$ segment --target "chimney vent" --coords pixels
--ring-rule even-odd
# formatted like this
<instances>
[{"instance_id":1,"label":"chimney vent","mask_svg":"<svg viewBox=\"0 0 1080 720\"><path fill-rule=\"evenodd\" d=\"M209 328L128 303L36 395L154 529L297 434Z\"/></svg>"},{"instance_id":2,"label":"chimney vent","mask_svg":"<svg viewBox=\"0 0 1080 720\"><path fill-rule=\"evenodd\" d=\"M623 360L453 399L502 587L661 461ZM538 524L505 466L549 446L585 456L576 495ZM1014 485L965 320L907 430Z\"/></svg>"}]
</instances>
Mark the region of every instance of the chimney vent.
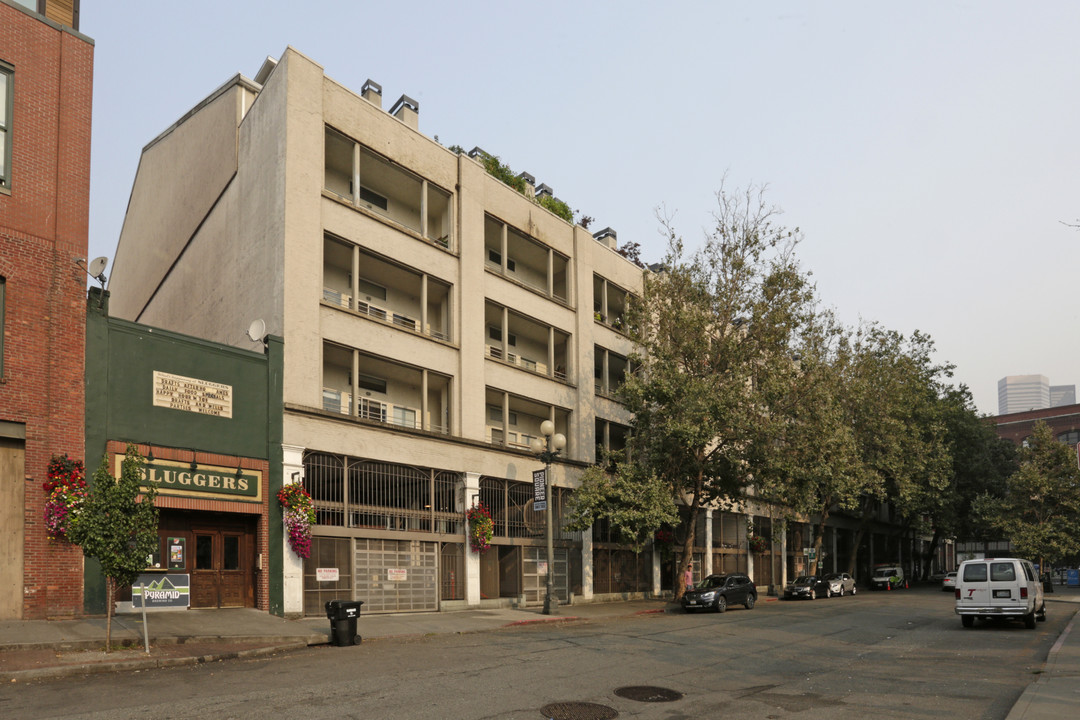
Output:
<instances>
[{"instance_id":1,"label":"chimney vent","mask_svg":"<svg viewBox=\"0 0 1080 720\"><path fill-rule=\"evenodd\" d=\"M419 106L418 102L403 94L394 105L391 110L391 114L414 130L418 130L418 120Z\"/></svg>"},{"instance_id":2,"label":"chimney vent","mask_svg":"<svg viewBox=\"0 0 1080 720\"><path fill-rule=\"evenodd\" d=\"M534 176L527 172L521 172L517 177L524 181L526 185L526 195L531 194L535 194L535 188L536 182Z\"/></svg>"},{"instance_id":3,"label":"chimney vent","mask_svg":"<svg viewBox=\"0 0 1080 720\"><path fill-rule=\"evenodd\" d=\"M549 186L543 183L536 187L536 191L535 195L538 197L542 195L546 195L553 198L553 189Z\"/></svg>"},{"instance_id":4,"label":"chimney vent","mask_svg":"<svg viewBox=\"0 0 1080 720\"><path fill-rule=\"evenodd\" d=\"M617 245L617 232L610 227L607 227L593 234L594 239L612 249L616 249Z\"/></svg>"},{"instance_id":5,"label":"chimney vent","mask_svg":"<svg viewBox=\"0 0 1080 720\"><path fill-rule=\"evenodd\" d=\"M361 88L361 93L363 98L381 109L382 105L382 86L370 79L368 79Z\"/></svg>"}]
</instances>

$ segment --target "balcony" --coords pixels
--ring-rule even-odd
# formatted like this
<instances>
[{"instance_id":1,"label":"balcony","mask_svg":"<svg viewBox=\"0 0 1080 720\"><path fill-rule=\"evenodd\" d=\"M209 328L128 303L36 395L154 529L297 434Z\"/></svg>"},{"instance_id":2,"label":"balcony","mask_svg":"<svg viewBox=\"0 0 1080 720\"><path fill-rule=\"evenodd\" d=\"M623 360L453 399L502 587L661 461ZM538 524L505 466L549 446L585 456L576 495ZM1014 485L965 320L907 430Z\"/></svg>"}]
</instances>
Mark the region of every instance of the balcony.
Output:
<instances>
[{"instance_id":1,"label":"balcony","mask_svg":"<svg viewBox=\"0 0 1080 720\"><path fill-rule=\"evenodd\" d=\"M620 386L625 382L626 376L630 369L630 363L626 358L598 345L594 345L594 377L596 394L607 397L613 397Z\"/></svg>"},{"instance_id":2,"label":"balcony","mask_svg":"<svg viewBox=\"0 0 1080 720\"><path fill-rule=\"evenodd\" d=\"M449 340L450 296L450 285L362 250L358 246L330 236L324 238L323 302L351 310L370 319L441 340Z\"/></svg>"},{"instance_id":3,"label":"balcony","mask_svg":"<svg viewBox=\"0 0 1080 720\"><path fill-rule=\"evenodd\" d=\"M449 434L450 378L424 369L415 368L364 354L356 350L324 342L323 365L322 410L403 428Z\"/></svg>"},{"instance_id":4,"label":"balcony","mask_svg":"<svg viewBox=\"0 0 1080 720\"><path fill-rule=\"evenodd\" d=\"M324 190L346 201L410 230L437 245L449 249L452 225L452 206L450 193L362 146L343 134L327 127L325 133Z\"/></svg>"},{"instance_id":5,"label":"balcony","mask_svg":"<svg viewBox=\"0 0 1080 720\"><path fill-rule=\"evenodd\" d=\"M569 412L527 399L489 388L486 393L486 401L487 409L486 438L489 443L529 451L532 439L543 436L539 427L545 420L553 419L557 432L568 435Z\"/></svg>"},{"instance_id":6,"label":"balcony","mask_svg":"<svg viewBox=\"0 0 1080 720\"><path fill-rule=\"evenodd\" d=\"M567 276L569 262L568 258L512 227L491 216L485 216L485 263L487 268L544 295L568 303Z\"/></svg>"},{"instance_id":7,"label":"balcony","mask_svg":"<svg viewBox=\"0 0 1080 720\"><path fill-rule=\"evenodd\" d=\"M611 283L601 276L594 274L593 290L594 304L594 320L623 333L627 332L626 315L630 293Z\"/></svg>"},{"instance_id":8,"label":"balcony","mask_svg":"<svg viewBox=\"0 0 1080 720\"><path fill-rule=\"evenodd\" d=\"M485 308L485 318L486 334L485 353L487 357L504 362L529 371L565 382L567 377L569 335L552 327L511 312L507 308L488 302Z\"/></svg>"}]
</instances>

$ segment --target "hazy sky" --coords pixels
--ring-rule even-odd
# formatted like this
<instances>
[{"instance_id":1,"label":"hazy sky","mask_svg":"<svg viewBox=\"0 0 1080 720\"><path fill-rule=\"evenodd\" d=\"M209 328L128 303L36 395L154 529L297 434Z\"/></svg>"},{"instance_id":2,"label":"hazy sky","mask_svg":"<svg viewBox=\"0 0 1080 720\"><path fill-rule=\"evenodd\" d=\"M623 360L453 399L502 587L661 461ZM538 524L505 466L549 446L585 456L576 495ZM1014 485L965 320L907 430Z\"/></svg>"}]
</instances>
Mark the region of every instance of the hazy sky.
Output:
<instances>
[{"instance_id":1,"label":"hazy sky","mask_svg":"<svg viewBox=\"0 0 1080 720\"><path fill-rule=\"evenodd\" d=\"M81 31L96 41L89 256L113 256L142 147L237 72L253 78L263 60L290 45L322 65L329 76L357 91L368 77L382 85L385 109L404 93L420 102L420 130L448 145L481 146L518 171L529 171L571 206L618 232L619 242L641 242L645 261L659 260L664 248L654 210L665 206L689 245L702 237L723 175L730 186L767 183L769 200L784 210L783 221L805 234L799 255L816 280L820 296L849 324L870 319L906 334L918 328L935 338L940 360L956 364L955 381L968 384L982 413L997 413L996 381L1007 374L1045 374L1054 385L1079 383L1080 327L1074 269L1080 260L1080 232L1061 223L1080 223L1080 2L630 2L427 2L394 3L273 1L99 2L82 3Z\"/></svg>"}]
</instances>

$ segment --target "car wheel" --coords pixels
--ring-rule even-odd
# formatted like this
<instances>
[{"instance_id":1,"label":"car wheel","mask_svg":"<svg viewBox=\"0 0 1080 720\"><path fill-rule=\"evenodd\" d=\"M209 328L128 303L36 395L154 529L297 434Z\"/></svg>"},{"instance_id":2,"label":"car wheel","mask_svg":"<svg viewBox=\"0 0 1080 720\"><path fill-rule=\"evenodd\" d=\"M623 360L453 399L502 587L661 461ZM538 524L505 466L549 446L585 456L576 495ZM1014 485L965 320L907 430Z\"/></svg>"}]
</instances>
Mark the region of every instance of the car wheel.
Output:
<instances>
[{"instance_id":1,"label":"car wheel","mask_svg":"<svg viewBox=\"0 0 1080 720\"><path fill-rule=\"evenodd\" d=\"M811 588L809 595L809 599L811 600L815 600L816 598L816 591L812 589Z\"/></svg>"},{"instance_id":2,"label":"car wheel","mask_svg":"<svg viewBox=\"0 0 1080 720\"><path fill-rule=\"evenodd\" d=\"M840 597L844 597L845 595L845 589L842 585L839 592Z\"/></svg>"},{"instance_id":3,"label":"car wheel","mask_svg":"<svg viewBox=\"0 0 1080 720\"><path fill-rule=\"evenodd\" d=\"M726 597L721 595L717 600L714 607L715 611L719 613L722 613L726 611L727 607Z\"/></svg>"},{"instance_id":4,"label":"car wheel","mask_svg":"<svg viewBox=\"0 0 1080 720\"><path fill-rule=\"evenodd\" d=\"M828 587L827 586L826 595L827 598L831 598L833 595L831 587L832 586Z\"/></svg>"},{"instance_id":5,"label":"car wheel","mask_svg":"<svg viewBox=\"0 0 1080 720\"><path fill-rule=\"evenodd\" d=\"M851 594L854 595L857 593L857 587L855 586L854 585L851 591Z\"/></svg>"},{"instance_id":6,"label":"car wheel","mask_svg":"<svg viewBox=\"0 0 1080 720\"><path fill-rule=\"evenodd\" d=\"M1036 616L1037 620L1042 622L1046 621L1046 607L1044 602L1040 611Z\"/></svg>"},{"instance_id":7,"label":"car wheel","mask_svg":"<svg viewBox=\"0 0 1080 720\"><path fill-rule=\"evenodd\" d=\"M1025 628L1030 629L1035 629L1036 625L1036 617L1034 609L1032 612L1024 616L1024 622Z\"/></svg>"},{"instance_id":8,"label":"car wheel","mask_svg":"<svg viewBox=\"0 0 1080 720\"><path fill-rule=\"evenodd\" d=\"M746 609L753 609L755 605L756 601L756 595L752 593L748 595L745 604Z\"/></svg>"},{"instance_id":9,"label":"car wheel","mask_svg":"<svg viewBox=\"0 0 1080 720\"><path fill-rule=\"evenodd\" d=\"M973 627L974 623L974 616L966 615L961 615L962 626L965 628L969 628Z\"/></svg>"}]
</instances>

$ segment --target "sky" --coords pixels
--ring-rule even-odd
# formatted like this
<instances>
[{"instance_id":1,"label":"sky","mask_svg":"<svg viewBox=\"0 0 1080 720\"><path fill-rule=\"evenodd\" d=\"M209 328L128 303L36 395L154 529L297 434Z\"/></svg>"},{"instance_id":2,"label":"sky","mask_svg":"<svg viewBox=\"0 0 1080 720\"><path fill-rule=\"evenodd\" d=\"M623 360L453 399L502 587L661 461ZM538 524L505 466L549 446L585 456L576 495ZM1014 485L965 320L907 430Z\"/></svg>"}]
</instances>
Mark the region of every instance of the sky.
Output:
<instances>
[{"instance_id":1,"label":"sky","mask_svg":"<svg viewBox=\"0 0 1080 720\"><path fill-rule=\"evenodd\" d=\"M570 207L596 219L591 230L613 227L620 243L639 242L645 262L659 261L666 248L656 213L667 213L690 248L708 231L718 189L766 185L766 201L783 210L782 223L802 233L798 254L821 298L849 326L872 321L907 335L918 329L934 338L939 362L955 365L954 383L968 385L980 413L997 414L996 382L1005 375L1042 374L1058 385L1079 384L1080 327L1075 279L1079 252L1080 191L1080 2L921 1L897 3L731 1L646 3L635 0L526 3L418 1L400 3L190 0L186 3L83 1L80 31L95 41L89 256L113 257L142 147L236 73L253 78L263 61L291 46L321 65L329 77L358 92L368 78L382 85L384 109L404 93L420 103L420 131L446 145L478 146L551 187Z\"/></svg>"}]
</instances>

